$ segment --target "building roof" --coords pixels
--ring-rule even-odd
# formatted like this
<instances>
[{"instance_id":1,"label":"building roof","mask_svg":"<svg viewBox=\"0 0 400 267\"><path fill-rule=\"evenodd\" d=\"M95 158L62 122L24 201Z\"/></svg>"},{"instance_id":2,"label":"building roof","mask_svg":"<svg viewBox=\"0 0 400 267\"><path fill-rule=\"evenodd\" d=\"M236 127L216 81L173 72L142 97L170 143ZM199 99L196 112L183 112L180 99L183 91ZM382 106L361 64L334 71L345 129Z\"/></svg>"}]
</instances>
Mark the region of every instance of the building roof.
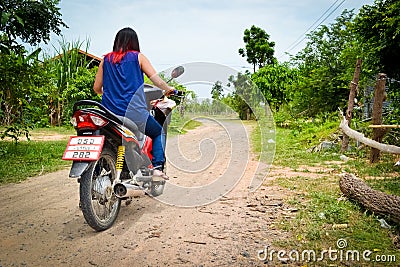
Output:
<instances>
[{"instance_id":1,"label":"building roof","mask_svg":"<svg viewBox=\"0 0 400 267\"><path fill-rule=\"evenodd\" d=\"M102 58L96 56L80 49L78 51L79 54L82 54L86 56L86 60L89 62L88 67L89 68L93 68L95 66L99 66L100 62L101 62Z\"/></svg>"},{"instance_id":2,"label":"building roof","mask_svg":"<svg viewBox=\"0 0 400 267\"><path fill-rule=\"evenodd\" d=\"M90 69L96 66L100 66L99 65L101 61L103 59L99 57L89 53L80 49L78 49L78 54L84 55L86 57L86 61L88 62L87 68ZM55 59L59 58L63 56L63 54L60 54L54 57L54 59ZM68 53L72 50L70 50L66 53Z\"/></svg>"}]
</instances>

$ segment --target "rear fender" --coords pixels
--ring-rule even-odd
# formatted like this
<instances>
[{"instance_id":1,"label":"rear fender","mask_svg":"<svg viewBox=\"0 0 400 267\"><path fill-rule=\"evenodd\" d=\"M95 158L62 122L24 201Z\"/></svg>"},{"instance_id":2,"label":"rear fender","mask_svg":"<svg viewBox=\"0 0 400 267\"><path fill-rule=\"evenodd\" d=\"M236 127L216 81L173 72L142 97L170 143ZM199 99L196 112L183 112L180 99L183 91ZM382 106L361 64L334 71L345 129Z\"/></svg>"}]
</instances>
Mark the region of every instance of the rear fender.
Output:
<instances>
[{"instance_id":1,"label":"rear fender","mask_svg":"<svg viewBox=\"0 0 400 267\"><path fill-rule=\"evenodd\" d=\"M91 162L85 161L73 161L72 167L71 167L69 175L70 178L80 178L82 174L86 171L90 163Z\"/></svg>"}]
</instances>

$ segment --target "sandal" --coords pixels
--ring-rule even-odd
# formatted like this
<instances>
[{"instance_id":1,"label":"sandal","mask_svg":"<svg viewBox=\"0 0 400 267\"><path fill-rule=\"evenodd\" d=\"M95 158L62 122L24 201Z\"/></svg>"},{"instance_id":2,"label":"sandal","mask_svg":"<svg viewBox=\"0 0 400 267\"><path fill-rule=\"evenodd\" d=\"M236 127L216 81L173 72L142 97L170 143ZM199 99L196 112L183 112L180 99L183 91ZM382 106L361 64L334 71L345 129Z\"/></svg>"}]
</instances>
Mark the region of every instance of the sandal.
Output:
<instances>
[{"instance_id":1,"label":"sandal","mask_svg":"<svg viewBox=\"0 0 400 267\"><path fill-rule=\"evenodd\" d=\"M164 173L160 170L156 169L153 170L152 179L154 181L158 181L169 180L169 177Z\"/></svg>"}]
</instances>

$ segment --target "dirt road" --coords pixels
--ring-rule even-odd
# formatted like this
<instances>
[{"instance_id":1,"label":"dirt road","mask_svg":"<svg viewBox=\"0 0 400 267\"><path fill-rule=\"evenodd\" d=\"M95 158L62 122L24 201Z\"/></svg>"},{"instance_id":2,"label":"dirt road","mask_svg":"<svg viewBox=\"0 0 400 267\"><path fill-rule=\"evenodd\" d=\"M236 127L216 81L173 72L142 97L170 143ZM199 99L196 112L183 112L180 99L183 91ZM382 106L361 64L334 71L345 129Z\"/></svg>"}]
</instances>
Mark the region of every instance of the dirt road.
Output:
<instances>
[{"instance_id":1,"label":"dirt road","mask_svg":"<svg viewBox=\"0 0 400 267\"><path fill-rule=\"evenodd\" d=\"M136 199L128 206L124 205L114 226L109 230L102 232L95 232L86 224L78 205L78 196L79 184L73 179L69 179L67 170L32 178L20 184L0 186L0 267L13 266L265 266L265 262L258 259L257 252L274 241L284 239L287 235L276 227L283 215L290 217L290 209L284 205L284 193L282 189L263 185L252 193L248 190L249 182L254 175L257 162L245 154L249 151L244 139L240 156L247 163L242 173L237 168L232 171L241 173L241 179L229 193L207 205L201 205L197 202L178 201L185 195L177 195L173 200L170 193L163 201L168 202L172 201L181 206L193 204L199 206L186 208L167 204L148 197ZM176 187L197 188L206 186L232 170L232 166L244 166L228 158L232 152L231 137L225 127L210 121L204 121L202 126L180 137L168 141L167 156L172 159L168 164L168 173L171 178L166 189ZM236 120L225 124L234 129L240 125ZM173 153L183 153L184 157ZM187 172L188 168L196 171Z\"/></svg>"}]
</instances>

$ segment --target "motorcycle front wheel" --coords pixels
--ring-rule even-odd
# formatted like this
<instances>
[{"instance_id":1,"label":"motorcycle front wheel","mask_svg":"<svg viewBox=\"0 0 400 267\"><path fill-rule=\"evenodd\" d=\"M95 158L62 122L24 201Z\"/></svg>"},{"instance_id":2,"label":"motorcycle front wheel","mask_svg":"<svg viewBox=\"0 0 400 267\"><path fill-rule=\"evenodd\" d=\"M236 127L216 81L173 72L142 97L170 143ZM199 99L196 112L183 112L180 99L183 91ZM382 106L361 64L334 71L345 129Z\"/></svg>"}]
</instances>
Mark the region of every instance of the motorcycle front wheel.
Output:
<instances>
[{"instance_id":1,"label":"motorcycle front wheel","mask_svg":"<svg viewBox=\"0 0 400 267\"><path fill-rule=\"evenodd\" d=\"M162 182L153 182L153 184L151 186L150 195L154 197L160 196L163 193L165 185L165 182L161 183Z\"/></svg>"},{"instance_id":2,"label":"motorcycle front wheel","mask_svg":"<svg viewBox=\"0 0 400 267\"><path fill-rule=\"evenodd\" d=\"M96 161L92 162L82 176L80 180L80 203L83 214L86 221L94 230L99 231L105 230L111 227L117 218L122 201L113 194L112 185L116 177L116 170L115 166L116 158L116 154L106 147L102 151L100 158Z\"/></svg>"}]
</instances>

